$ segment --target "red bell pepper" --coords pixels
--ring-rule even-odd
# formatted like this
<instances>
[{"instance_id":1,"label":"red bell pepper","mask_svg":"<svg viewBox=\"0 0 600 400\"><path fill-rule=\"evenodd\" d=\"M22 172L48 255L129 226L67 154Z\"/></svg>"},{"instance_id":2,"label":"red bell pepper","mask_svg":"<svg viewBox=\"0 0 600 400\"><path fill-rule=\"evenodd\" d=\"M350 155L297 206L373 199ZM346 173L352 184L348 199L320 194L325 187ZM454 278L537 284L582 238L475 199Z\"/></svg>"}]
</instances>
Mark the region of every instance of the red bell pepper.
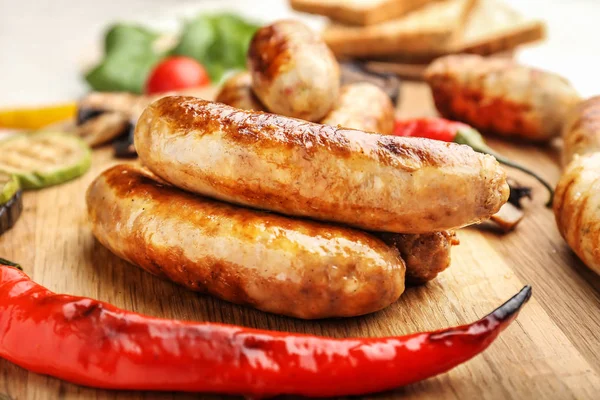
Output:
<instances>
[{"instance_id":1,"label":"red bell pepper","mask_svg":"<svg viewBox=\"0 0 600 400\"><path fill-rule=\"evenodd\" d=\"M537 174L523 166L508 159L492 150L485 142L480 133L468 125L460 122L448 120L441 118L426 117L420 118L401 120L395 120L394 135L401 136L419 137L468 145L478 152L493 155L500 163L522 171L533 177L546 187L550 194L550 198L546 205L551 206L554 192L553 187L546 181Z\"/></svg>"},{"instance_id":2,"label":"red bell pepper","mask_svg":"<svg viewBox=\"0 0 600 400\"><path fill-rule=\"evenodd\" d=\"M265 331L223 324L186 322L149 317L119 309L109 304L87 298L56 294L33 282L22 272L10 266L0 266L0 356L33 372L50 375L73 383L100 388L208 392L262 396L289 394L324 397L362 394L387 390L422 380L444 372L468 360L483 351L514 319L532 293L528 285L498 309L475 323L438 331L396 337L336 339L291 333Z\"/></svg>"}]
</instances>

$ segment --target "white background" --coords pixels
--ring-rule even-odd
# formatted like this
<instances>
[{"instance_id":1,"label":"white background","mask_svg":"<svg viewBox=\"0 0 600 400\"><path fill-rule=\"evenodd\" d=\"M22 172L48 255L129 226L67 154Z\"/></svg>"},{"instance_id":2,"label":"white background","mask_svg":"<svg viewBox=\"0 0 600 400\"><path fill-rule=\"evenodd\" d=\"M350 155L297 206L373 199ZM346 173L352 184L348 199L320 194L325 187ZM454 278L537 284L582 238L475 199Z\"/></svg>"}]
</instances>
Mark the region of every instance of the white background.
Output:
<instances>
[{"instance_id":1,"label":"white background","mask_svg":"<svg viewBox=\"0 0 600 400\"><path fill-rule=\"evenodd\" d=\"M170 30L176 29L178 20L207 8L211 9L224 7L245 13L259 21L266 21L291 15L285 0L250 0L220 1L198 0L194 1L138 0L0 0L0 106L32 105L72 100L83 94L87 89L81 78L81 69L98 55L98 43L107 24L118 20L147 22L161 29ZM570 79L578 90L585 96L600 94L600 0L506 0L515 8L530 16L543 19L549 24L549 39L543 44L521 50L518 57L526 63L558 72ZM321 22L318 18L310 21L316 26Z\"/></svg>"}]
</instances>

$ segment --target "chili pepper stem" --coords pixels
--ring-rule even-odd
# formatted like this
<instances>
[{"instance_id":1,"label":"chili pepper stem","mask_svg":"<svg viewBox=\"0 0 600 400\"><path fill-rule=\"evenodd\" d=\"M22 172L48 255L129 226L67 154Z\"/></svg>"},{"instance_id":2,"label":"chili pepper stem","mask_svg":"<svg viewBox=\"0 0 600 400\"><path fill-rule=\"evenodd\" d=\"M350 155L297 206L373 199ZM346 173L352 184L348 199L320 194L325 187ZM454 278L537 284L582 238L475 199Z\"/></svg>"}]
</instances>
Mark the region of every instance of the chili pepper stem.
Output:
<instances>
[{"instance_id":1,"label":"chili pepper stem","mask_svg":"<svg viewBox=\"0 0 600 400\"><path fill-rule=\"evenodd\" d=\"M13 267L22 271L23 270L21 266L18 264L5 259L0 257L0 266L8 266Z\"/></svg>"},{"instance_id":2,"label":"chili pepper stem","mask_svg":"<svg viewBox=\"0 0 600 400\"><path fill-rule=\"evenodd\" d=\"M552 205L554 193L554 188L544 179L536 173L525 167L508 159L492 150L484 141L480 134L475 129L459 129L453 142L467 145L471 147L476 151L494 156L500 163L521 171L533 177L547 189L549 193L549 199L545 205L550 208Z\"/></svg>"}]
</instances>

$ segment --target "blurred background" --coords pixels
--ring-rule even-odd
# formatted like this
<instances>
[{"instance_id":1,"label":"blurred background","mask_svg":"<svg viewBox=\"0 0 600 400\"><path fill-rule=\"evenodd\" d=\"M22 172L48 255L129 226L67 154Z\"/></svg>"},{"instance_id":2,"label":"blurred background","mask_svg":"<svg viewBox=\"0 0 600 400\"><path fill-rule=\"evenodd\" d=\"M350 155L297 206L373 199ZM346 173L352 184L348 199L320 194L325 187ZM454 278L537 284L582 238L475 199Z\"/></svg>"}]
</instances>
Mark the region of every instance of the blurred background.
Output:
<instances>
[{"instance_id":1,"label":"blurred background","mask_svg":"<svg viewBox=\"0 0 600 400\"><path fill-rule=\"evenodd\" d=\"M181 29L181 21L203 12L218 10L230 10L260 24L275 19L294 16L302 19L317 29L322 29L331 22L325 17L293 11L287 0L173 1L161 0L57 0L49 1L27 0L0 0L0 80L1 84L0 105L5 107L51 103L72 100L89 90L82 73L101 59L103 37L108 26L116 22L132 22L139 23L161 32L175 34ZM543 22L544 30L529 34L543 34L545 39L522 44L516 52L516 57L522 62L556 72L568 78L584 97L600 93L600 79L596 76L600 62L600 22L600 0L501 0L504 4L520 15L514 25L529 21ZM365 57L376 60L386 68L399 63L402 74L414 74L414 56L393 50L388 54ZM498 10L494 23L481 22L473 24L478 31L497 24L510 26L513 20ZM452 17L432 16L439 26L459 25L464 27L469 20L448 22ZM432 22L416 22L417 30ZM495 4L485 12L494 14ZM498 0L478 0L484 2ZM525 37L519 40L532 40Z\"/></svg>"}]
</instances>

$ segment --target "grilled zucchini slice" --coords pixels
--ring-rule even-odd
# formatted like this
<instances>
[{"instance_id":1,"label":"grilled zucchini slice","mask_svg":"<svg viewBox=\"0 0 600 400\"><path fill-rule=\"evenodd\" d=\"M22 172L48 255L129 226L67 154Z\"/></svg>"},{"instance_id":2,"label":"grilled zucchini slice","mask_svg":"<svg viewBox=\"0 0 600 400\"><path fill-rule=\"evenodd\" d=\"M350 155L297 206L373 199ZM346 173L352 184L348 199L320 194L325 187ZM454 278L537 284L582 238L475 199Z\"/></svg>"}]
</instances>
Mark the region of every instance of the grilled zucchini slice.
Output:
<instances>
[{"instance_id":1,"label":"grilled zucchini slice","mask_svg":"<svg viewBox=\"0 0 600 400\"><path fill-rule=\"evenodd\" d=\"M18 179L15 175L0 172L0 235L12 228L22 213L23 207L21 192Z\"/></svg>"},{"instance_id":2,"label":"grilled zucchini slice","mask_svg":"<svg viewBox=\"0 0 600 400\"><path fill-rule=\"evenodd\" d=\"M16 175L23 189L37 189L62 183L82 175L89 169L91 161L91 152L89 147L80 139L70 134L54 132L41 132L37 133L16 135L0 142L0 171Z\"/></svg>"}]
</instances>

